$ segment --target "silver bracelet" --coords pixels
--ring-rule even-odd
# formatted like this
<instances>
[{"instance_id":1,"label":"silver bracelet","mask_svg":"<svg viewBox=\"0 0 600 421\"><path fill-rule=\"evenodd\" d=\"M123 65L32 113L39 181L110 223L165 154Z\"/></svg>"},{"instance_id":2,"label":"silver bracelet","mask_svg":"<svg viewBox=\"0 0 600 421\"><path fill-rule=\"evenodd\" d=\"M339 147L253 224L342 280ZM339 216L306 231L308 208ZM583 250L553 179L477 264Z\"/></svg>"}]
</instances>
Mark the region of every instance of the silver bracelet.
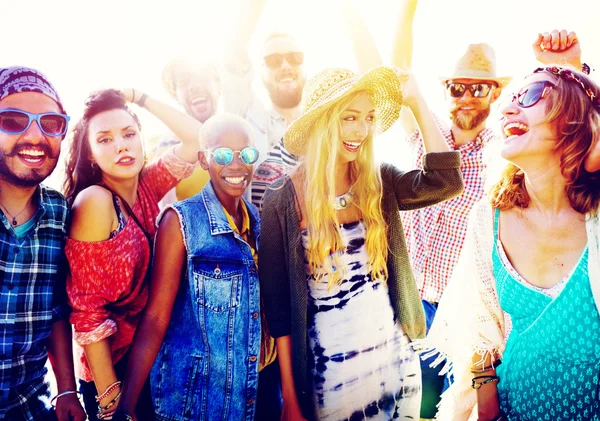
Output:
<instances>
[{"instance_id":1,"label":"silver bracelet","mask_svg":"<svg viewBox=\"0 0 600 421\"><path fill-rule=\"evenodd\" d=\"M71 394L75 394L80 395L81 393L77 391L72 390L68 390L58 394L52 398L51 403L51 404L54 408L56 405L55 405L58 398Z\"/></svg>"}]
</instances>

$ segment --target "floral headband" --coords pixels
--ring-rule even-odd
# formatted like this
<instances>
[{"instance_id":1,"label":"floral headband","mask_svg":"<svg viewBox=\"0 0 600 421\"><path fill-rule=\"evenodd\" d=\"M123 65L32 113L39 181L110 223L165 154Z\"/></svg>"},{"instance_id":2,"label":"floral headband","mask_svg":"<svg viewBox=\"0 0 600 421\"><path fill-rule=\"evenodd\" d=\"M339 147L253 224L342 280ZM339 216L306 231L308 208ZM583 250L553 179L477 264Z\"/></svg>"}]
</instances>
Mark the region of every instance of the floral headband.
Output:
<instances>
[{"instance_id":1,"label":"floral headband","mask_svg":"<svg viewBox=\"0 0 600 421\"><path fill-rule=\"evenodd\" d=\"M586 87L586 85L580 78L577 74L568 69L555 66L548 67L542 68L537 68L534 73L545 71L558 76L563 79L569 81L576 82L586 94L590 99L594 108L600 112L600 97L597 96L590 87Z\"/></svg>"}]
</instances>

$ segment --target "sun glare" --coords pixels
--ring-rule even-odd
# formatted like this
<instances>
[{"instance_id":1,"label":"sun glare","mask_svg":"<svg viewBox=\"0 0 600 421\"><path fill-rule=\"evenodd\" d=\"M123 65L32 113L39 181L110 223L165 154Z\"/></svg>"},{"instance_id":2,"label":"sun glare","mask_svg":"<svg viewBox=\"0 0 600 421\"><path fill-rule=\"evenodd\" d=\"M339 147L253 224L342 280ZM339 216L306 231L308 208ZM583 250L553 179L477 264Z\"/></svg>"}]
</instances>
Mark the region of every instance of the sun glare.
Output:
<instances>
[{"instance_id":1,"label":"sun glare","mask_svg":"<svg viewBox=\"0 0 600 421\"><path fill-rule=\"evenodd\" d=\"M219 61L238 14L240 0L175 0L151 2L141 0L90 2L67 0L32 0L27 7L27 14L20 13L21 2L0 0L3 16L13 16L3 21L3 32L19 42L5 42L0 64L4 66L20 64L35 67L45 72L57 87L74 122L79 117L84 99L91 91L101 88L134 86L160 99L171 101L161 86L161 70L169 59L181 54L198 55ZM495 48L499 74L520 76L535 66L530 46L538 32L564 28L576 31L581 41L584 61L600 67L600 51L595 44L600 37L600 29L596 22L600 7L596 1L572 0L568 3L556 0L421 0L415 17L413 70L430 105L441 117L445 116L443 95L437 77L452 69L453 62L469 43L488 42ZM257 29L249 44L251 58L258 60L260 40L274 28L294 33L305 49L308 75L328 66L357 68L341 12L342 0L267 1ZM396 18L400 0L346 0L353 1L364 18L377 44L384 63L389 63ZM381 141L379 149L393 149L397 156L403 155L403 132L394 129ZM146 137L165 130L155 119L141 112Z\"/></svg>"}]
</instances>

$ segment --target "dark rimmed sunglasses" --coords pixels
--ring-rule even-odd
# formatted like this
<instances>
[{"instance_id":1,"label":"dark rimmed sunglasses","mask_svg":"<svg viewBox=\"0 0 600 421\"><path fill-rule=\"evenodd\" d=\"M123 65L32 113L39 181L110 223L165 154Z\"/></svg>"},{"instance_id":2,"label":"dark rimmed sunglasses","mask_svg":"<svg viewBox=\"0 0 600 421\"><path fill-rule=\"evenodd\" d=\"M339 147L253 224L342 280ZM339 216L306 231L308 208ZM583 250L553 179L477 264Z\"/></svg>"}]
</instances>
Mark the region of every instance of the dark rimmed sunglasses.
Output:
<instances>
[{"instance_id":1,"label":"dark rimmed sunglasses","mask_svg":"<svg viewBox=\"0 0 600 421\"><path fill-rule=\"evenodd\" d=\"M545 80L541 81L534 82L525 86L515 94L512 94L511 102L516 102L522 108L528 108L533 106L546 96L550 89L556 87L551 82Z\"/></svg>"},{"instance_id":2,"label":"dark rimmed sunglasses","mask_svg":"<svg viewBox=\"0 0 600 421\"><path fill-rule=\"evenodd\" d=\"M448 82L446 85L446 89L449 95L454 98L461 98L468 89L472 97L477 98L482 98L487 97L492 89L496 85L485 83L475 83L471 84L461 83Z\"/></svg>"},{"instance_id":3,"label":"dark rimmed sunglasses","mask_svg":"<svg viewBox=\"0 0 600 421\"><path fill-rule=\"evenodd\" d=\"M239 151L234 151L230 148L222 147L211 151L207 149L203 149L203 151L212 155L215 161L218 165L225 166L229 165L233 160L236 153L238 153L240 158L244 164L249 165L253 165L257 161L259 157L259 152L257 148L251 147L247 147Z\"/></svg>"},{"instance_id":4,"label":"dark rimmed sunglasses","mask_svg":"<svg viewBox=\"0 0 600 421\"><path fill-rule=\"evenodd\" d=\"M282 64L284 59L288 62L290 66L297 66L303 64L304 60L304 55L301 51L281 54L277 53L269 55L263 57L266 65L269 69L275 69L279 68Z\"/></svg>"},{"instance_id":5,"label":"dark rimmed sunglasses","mask_svg":"<svg viewBox=\"0 0 600 421\"><path fill-rule=\"evenodd\" d=\"M16 135L21 134L27 131L33 121L36 121L42 133L48 136L62 136L66 134L70 117L64 114L50 112L37 114L15 109L4 109L0 111L0 130L5 133Z\"/></svg>"}]
</instances>

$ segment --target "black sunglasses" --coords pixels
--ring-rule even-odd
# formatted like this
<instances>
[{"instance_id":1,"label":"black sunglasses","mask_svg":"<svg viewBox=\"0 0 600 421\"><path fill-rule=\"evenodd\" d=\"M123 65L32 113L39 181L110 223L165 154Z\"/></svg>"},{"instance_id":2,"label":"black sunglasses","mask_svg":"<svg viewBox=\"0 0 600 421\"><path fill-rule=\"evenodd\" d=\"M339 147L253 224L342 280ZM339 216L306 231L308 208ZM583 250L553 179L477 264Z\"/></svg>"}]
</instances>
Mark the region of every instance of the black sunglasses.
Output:
<instances>
[{"instance_id":1,"label":"black sunglasses","mask_svg":"<svg viewBox=\"0 0 600 421\"><path fill-rule=\"evenodd\" d=\"M279 68L282 64L284 59L288 62L290 66L297 66L303 64L304 60L304 55L301 51L281 54L277 53L266 56L264 56L264 61L266 65L269 69L274 69Z\"/></svg>"},{"instance_id":2,"label":"black sunglasses","mask_svg":"<svg viewBox=\"0 0 600 421\"><path fill-rule=\"evenodd\" d=\"M491 90L496 85L485 83L472 83L474 84L458 83L448 82L446 85L446 89L448 93L451 97L458 98L463 96L467 89L470 91L472 97L477 98L483 98L488 96Z\"/></svg>"},{"instance_id":3,"label":"black sunglasses","mask_svg":"<svg viewBox=\"0 0 600 421\"><path fill-rule=\"evenodd\" d=\"M516 102L522 108L528 108L533 106L546 96L549 90L555 87L551 82L545 80L541 81L534 82L525 86L517 93L512 95L511 102Z\"/></svg>"},{"instance_id":4,"label":"black sunglasses","mask_svg":"<svg viewBox=\"0 0 600 421\"><path fill-rule=\"evenodd\" d=\"M2 109L0 112L0 131L9 134L17 135L26 132L29 128L32 122L36 121L42 133L48 136L62 136L66 134L70 117L64 114L50 112L37 114L15 109Z\"/></svg>"}]
</instances>

